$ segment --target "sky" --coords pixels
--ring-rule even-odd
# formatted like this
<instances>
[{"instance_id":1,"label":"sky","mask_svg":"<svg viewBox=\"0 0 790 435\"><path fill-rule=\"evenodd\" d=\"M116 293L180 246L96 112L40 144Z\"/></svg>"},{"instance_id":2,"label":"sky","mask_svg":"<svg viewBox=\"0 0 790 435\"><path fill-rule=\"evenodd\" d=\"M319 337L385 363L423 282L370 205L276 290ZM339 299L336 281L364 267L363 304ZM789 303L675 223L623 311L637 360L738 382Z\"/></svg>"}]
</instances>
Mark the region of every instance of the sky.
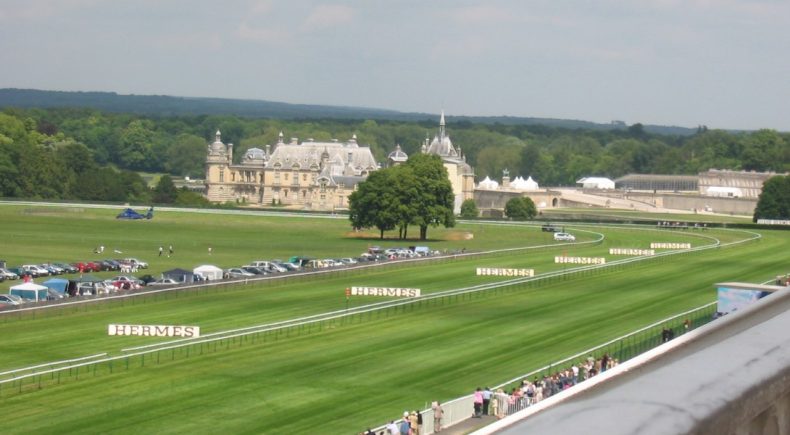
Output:
<instances>
[{"instance_id":1,"label":"sky","mask_svg":"<svg viewBox=\"0 0 790 435\"><path fill-rule=\"evenodd\" d=\"M1 0L0 9L0 87L74 91L106 91L128 94L256 99L294 103L368 107L415 112L478 116L520 116L651 124L734 129L770 128L790 132L790 0L407 0L134 0Z\"/></svg>"}]
</instances>

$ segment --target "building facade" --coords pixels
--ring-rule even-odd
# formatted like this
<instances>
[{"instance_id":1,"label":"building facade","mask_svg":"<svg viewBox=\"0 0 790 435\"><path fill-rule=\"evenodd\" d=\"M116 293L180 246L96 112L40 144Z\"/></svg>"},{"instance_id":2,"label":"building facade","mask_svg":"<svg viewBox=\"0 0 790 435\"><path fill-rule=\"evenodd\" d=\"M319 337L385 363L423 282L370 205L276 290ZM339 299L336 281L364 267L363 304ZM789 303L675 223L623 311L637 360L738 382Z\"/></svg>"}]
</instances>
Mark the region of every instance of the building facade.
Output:
<instances>
[{"instance_id":1,"label":"building facade","mask_svg":"<svg viewBox=\"0 0 790 435\"><path fill-rule=\"evenodd\" d=\"M437 155L441 158L444 166L447 170L449 179L453 188L454 200L454 213L459 215L461 206L464 200L470 199L474 199L474 170L467 162L460 149L456 150L452 143L449 136L446 132L446 125L443 110L440 119L439 131L430 143L427 137L421 149L422 152Z\"/></svg>"},{"instance_id":2,"label":"building facade","mask_svg":"<svg viewBox=\"0 0 790 435\"><path fill-rule=\"evenodd\" d=\"M265 150L254 148L247 149L239 164L233 164L233 145L221 142L221 133L217 131L215 141L207 146L205 189L207 199L214 202L234 202L252 205L281 205L289 208L309 210L330 211L348 208L348 198L359 182L365 180L368 174L377 169L378 165L369 147L358 146L355 136L346 142L315 142L311 140L300 143L295 137L285 144L282 133L274 146L267 145Z\"/></svg>"}]
</instances>

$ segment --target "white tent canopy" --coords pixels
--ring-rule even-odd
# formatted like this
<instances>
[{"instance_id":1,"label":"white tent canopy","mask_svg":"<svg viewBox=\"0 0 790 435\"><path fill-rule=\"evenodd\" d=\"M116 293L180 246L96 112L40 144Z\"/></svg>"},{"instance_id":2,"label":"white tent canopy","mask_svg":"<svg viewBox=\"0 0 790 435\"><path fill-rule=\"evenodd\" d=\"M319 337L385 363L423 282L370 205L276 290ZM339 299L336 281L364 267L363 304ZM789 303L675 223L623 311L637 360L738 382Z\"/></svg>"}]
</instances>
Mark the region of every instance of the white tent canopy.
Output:
<instances>
[{"instance_id":1,"label":"white tent canopy","mask_svg":"<svg viewBox=\"0 0 790 435\"><path fill-rule=\"evenodd\" d=\"M221 268L211 265L202 265L193 269L193 273L197 275L201 275L204 279L211 280L219 280L223 278L223 271Z\"/></svg>"},{"instance_id":2,"label":"white tent canopy","mask_svg":"<svg viewBox=\"0 0 790 435\"><path fill-rule=\"evenodd\" d=\"M49 289L45 286L33 283L34 282L27 282L25 283L10 287L10 290L46 290Z\"/></svg>"},{"instance_id":3,"label":"white tent canopy","mask_svg":"<svg viewBox=\"0 0 790 435\"><path fill-rule=\"evenodd\" d=\"M610 179L602 177L585 177L577 180L576 184L582 184L583 188L594 189L615 189L615 182Z\"/></svg>"},{"instance_id":4,"label":"white tent canopy","mask_svg":"<svg viewBox=\"0 0 790 435\"><path fill-rule=\"evenodd\" d=\"M493 190L494 190L498 189L499 185L499 183L493 180L491 180L487 175L484 180L481 181L478 185L478 189Z\"/></svg>"},{"instance_id":5,"label":"white tent canopy","mask_svg":"<svg viewBox=\"0 0 790 435\"><path fill-rule=\"evenodd\" d=\"M530 176L526 181L520 176L510 183L510 187L517 190L526 191L533 191L539 189L538 183L533 180Z\"/></svg>"},{"instance_id":6,"label":"white tent canopy","mask_svg":"<svg viewBox=\"0 0 790 435\"><path fill-rule=\"evenodd\" d=\"M710 196L721 197L742 197L743 195L741 188L733 187L709 186L706 191L706 195Z\"/></svg>"}]
</instances>

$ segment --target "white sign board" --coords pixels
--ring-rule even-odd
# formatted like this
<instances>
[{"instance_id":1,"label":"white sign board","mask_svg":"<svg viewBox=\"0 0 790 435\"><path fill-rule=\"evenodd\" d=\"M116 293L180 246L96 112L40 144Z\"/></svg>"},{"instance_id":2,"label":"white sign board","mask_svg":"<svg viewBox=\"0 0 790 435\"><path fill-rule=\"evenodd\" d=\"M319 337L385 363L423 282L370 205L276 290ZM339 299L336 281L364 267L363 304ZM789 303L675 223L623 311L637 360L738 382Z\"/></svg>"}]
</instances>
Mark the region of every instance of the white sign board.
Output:
<instances>
[{"instance_id":1,"label":"white sign board","mask_svg":"<svg viewBox=\"0 0 790 435\"><path fill-rule=\"evenodd\" d=\"M517 277L530 277L534 276L534 269L525 269L503 268L482 268L478 267L476 270L476 275L481 276L494 276Z\"/></svg>"},{"instance_id":2,"label":"white sign board","mask_svg":"<svg viewBox=\"0 0 790 435\"><path fill-rule=\"evenodd\" d=\"M161 325L138 325L108 324L108 335L113 336L139 336L162 337L173 337L196 338L200 336L200 328L197 326L183 326Z\"/></svg>"},{"instance_id":3,"label":"white sign board","mask_svg":"<svg viewBox=\"0 0 790 435\"><path fill-rule=\"evenodd\" d=\"M408 288L378 287L351 287L351 296L373 296L396 297L419 297L421 293L420 289Z\"/></svg>"},{"instance_id":4,"label":"white sign board","mask_svg":"<svg viewBox=\"0 0 790 435\"><path fill-rule=\"evenodd\" d=\"M654 242L650 244L650 249L691 249L691 243L674 243L658 242Z\"/></svg>"},{"instance_id":5,"label":"white sign board","mask_svg":"<svg viewBox=\"0 0 790 435\"><path fill-rule=\"evenodd\" d=\"M595 264L605 264L605 258L601 257L573 257L559 256L555 256L555 263L558 264Z\"/></svg>"},{"instance_id":6,"label":"white sign board","mask_svg":"<svg viewBox=\"0 0 790 435\"><path fill-rule=\"evenodd\" d=\"M643 249L621 248L609 248L609 255L624 255L647 256L651 256L655 255L655 250L651 249Z\"/></svg>"}]
</instances>

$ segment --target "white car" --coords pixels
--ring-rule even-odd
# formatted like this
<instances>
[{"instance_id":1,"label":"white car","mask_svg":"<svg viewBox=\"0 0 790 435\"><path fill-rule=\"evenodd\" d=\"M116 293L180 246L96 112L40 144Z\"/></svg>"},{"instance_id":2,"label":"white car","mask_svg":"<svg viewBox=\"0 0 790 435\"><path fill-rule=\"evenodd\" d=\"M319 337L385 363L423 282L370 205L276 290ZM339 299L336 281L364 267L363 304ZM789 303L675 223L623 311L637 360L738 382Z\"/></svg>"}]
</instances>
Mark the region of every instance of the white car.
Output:
<instances>
[{"instance_id":1,"label":"white car","mask_svg":"<svg viewBox=\"0 0 790 435\"><path fill-rule=\"evenodd\" d=\"M126 258L122 261L136 267L142 269L148 268L148 263L143 261L141 261L136 258Z\"/></svg>"},{"instance_id":2,"label":"white car","mask_svg":"<svg viewBox=\"0 0 790 435\"><path fill-rule=\"evenodd\" d=\"M575 236L569 233L559 232L555 232L553 236L554 240L559 241L576 241Z\"/></svg>"},{"instance_id":3,"label":"white car","mask_svg":"<svg viewBox=\"0 0 790 435\"><path fill-rule=\"evenodd\" d=\"M16 295L6 294L0 294L0 306L9 305L21 305L25 303L25 300L20 297Z\"/></svg>"}]
</instances>

